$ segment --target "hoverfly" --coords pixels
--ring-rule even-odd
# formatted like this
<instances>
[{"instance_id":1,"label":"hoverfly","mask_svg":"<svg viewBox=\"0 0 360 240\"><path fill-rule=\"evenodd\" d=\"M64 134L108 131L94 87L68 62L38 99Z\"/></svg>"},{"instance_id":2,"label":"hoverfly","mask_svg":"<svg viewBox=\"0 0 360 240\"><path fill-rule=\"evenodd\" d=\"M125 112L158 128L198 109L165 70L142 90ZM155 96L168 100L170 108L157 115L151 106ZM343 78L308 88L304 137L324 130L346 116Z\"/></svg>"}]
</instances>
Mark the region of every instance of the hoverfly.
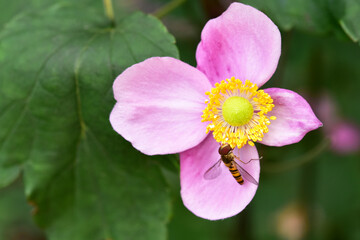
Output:
<instances>
[{"instance_id":1,"label":"hoverfly","mask_svg":"<svg viewBox=\"0 0 360 240\"><path fill-rule=\"evenodd\" d=\"M219 176L221 172L221 162L223 162L237 182L241 185L245 184L244 183L244 179L258 186L258 182L243 168L234 160L236 159L242 162L238 157L234 155L233 150L229 144L225 143L226 144L221 144L218 151L221 157L217 162L204 173L204 178L208 180L214 179L215 178ZM250 161L256 159L251 159Z\"/></svg>"}]
</instances>

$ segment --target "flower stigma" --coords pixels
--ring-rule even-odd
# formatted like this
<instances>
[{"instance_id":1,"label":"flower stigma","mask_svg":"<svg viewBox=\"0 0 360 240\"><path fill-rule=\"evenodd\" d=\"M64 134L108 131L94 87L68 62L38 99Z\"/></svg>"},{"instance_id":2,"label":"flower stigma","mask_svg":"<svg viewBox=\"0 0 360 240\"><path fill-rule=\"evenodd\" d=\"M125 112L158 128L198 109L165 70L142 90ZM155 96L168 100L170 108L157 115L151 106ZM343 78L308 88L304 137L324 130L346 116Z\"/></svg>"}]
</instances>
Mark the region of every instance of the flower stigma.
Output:
<instances>
[{"instance_id":1,"label":"flower stigma","mask_svg":"<svg viewBox=\"0 0 360 240\"><path fill-rule=\"evenodd\" d=\"M270 96L262 90L258 90L257 85L247 80L244 83L240 80L234 77L227 79L215 84L211 91L205 93L209 99L205 102L207 105L203 112L202 119L203 122L209 121L206 132L212 131L216 142L227 143L233 148L237 147L240 148L247 144L254 146L254 142L262 140L264 133L268 133L268 125L270 125L270 120L275 120L276 117L267 115L274 107L273 101Z\"/></svg>"},{"instance_id":2,"label":"flower stigma","mask_svg":"<svg viewBox=\"0 0 360 240\"><path fill-rule=\"evenodd\" d=\"M227 98L223 104L222 109L223 116L225 121L231 125L234 126L240 126L245 124L249 122L253 115L253 111L254 113L253 107L250 102L246 99L242 97L238 96L232 96L228 98Z\"/></svg>"}]
</instances>

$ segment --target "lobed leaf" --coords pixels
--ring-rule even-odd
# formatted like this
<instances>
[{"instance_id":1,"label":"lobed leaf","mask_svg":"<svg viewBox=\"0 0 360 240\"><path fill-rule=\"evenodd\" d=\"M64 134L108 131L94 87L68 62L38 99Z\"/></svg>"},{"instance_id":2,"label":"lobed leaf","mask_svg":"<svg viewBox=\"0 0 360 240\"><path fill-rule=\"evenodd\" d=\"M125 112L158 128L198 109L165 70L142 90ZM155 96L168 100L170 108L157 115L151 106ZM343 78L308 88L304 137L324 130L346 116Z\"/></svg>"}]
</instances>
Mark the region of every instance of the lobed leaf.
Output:
<instances>
[{"instance_id":1,"label":"lobed leaf","mask_svg":"<svg viewBox=\"0 0 360 240\"><path fill-rule=\"evenodd\" d=\"M16 170L23 166L26 196L34 208L35 218L40 226L46 230L50 239L155 239L165 239L165 226L169 213L169 198L165 182L156 164L152 159L137 152L111 128L108 118L115 101L112 92L112 83L116 76L131 65L153 56L168 56L179 57L174 43L174 39L157 19L140 13L125 17L118 21L115 28L111 27L100 6L92 4L84 5L62 2L41 11L24 14L7 23L0 35L0 171L11 177L7 169Z\"/></svg>"}]
</instances>

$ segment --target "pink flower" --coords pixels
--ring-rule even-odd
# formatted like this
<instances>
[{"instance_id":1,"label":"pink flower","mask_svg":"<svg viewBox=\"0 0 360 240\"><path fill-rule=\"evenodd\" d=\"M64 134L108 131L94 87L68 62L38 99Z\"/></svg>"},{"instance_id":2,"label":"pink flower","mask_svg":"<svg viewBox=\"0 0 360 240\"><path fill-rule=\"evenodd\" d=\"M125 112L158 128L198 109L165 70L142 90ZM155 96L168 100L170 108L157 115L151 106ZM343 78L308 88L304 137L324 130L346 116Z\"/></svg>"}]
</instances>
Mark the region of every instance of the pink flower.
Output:
<instances>
[{"instance_id":1,"label":"pink flower","mask_svg":"<svg viewBox=\"0 0 360 240\"><path fill-rule=\"evenodd\" d=\"M358 126L353 123L346 121L340 121L333 127L335 128L330 129L329 132L331 143L331 149L336 152L336 153L345 155L348 154L358 152L360 148L360 131Z\"/></svg>"},{"instance_id":2,"label":"pink flower","mask_svg":"<svg viewBox=\"0 0 360 240\"><path fill-rule=\"evenodd\" d=\"M281 50L281 37L278 29L269 18L259 11L249 6L234 2L221 16L208 22L202 31L201 40L196 51L197 68L170 57L153 57L130 67L117 77L113 86L115 98L117 102L110 116L112 127L137 149L148 155L180 153L181 177L181 195L185 206L197 216L212 220L230 217L242 211L252 199L258 186L246 180L242 186L238 184L222 162L220 176L212 180L204 179L204 173L219 160L219 143L227 143L234 147L234 153L245 162L259 158L254 142L258 141L269 146L282 146L300 141L306 133L321 126L321 122L317 119L307 102L298 94L289 90L274 88L258 90L273 74L277 66ZM247 164L239 164L258 181L260 169L259 161L252 161Z\"/></svg>"},{"instance_id":3,"label":"pink flower","mask_svg":"<svg viewBox=\"0 0 360 240\"><path fill-rule=\"evenodd\" d=\"M322 93L314 104L314 108L317 113L319 117L325 124L324 130L325 134L329 137L331 144L331 150L338 154L343 155L354 153L360 150L360 133L359 126L340 116L338 112L338 107L333 97L328 93Z\"/></svg>"}]
</instances>

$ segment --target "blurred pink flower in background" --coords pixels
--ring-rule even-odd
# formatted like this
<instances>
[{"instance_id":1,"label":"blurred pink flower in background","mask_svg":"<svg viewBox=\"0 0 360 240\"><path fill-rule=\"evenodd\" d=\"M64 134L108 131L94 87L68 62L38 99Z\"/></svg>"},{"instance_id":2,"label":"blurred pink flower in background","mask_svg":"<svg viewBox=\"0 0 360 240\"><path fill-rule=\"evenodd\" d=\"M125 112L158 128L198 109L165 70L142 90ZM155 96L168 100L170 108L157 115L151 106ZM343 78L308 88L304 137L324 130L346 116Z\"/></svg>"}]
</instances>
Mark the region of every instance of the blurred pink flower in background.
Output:
<instances>
[{"instance_id":1,"label":"blurred pink flower in background","mask_svg":"<svg viewBox=\"0 0 360 240\"><path fill-rule=\"evenodd\" d=\"M351 121L340 116L337 105L334 99L331 95L327 93L322 93L315 103L314 111L315 111L324 124L324 132L329 138L331 142L331 150L339 154L348 154L356 152L360 150L360 131L359 126Z\"/></svg>"}]
</instances>

